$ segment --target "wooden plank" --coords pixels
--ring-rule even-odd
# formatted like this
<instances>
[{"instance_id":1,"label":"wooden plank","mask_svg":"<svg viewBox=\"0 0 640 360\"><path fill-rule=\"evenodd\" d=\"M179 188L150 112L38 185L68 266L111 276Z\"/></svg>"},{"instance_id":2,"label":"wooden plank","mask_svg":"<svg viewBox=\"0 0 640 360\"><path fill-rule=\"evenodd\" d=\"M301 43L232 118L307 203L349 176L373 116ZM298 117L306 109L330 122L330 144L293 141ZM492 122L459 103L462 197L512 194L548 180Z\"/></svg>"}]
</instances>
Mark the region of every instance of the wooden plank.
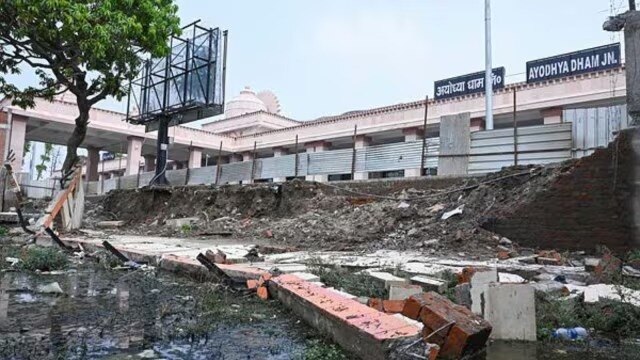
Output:
<instances>
[{"instance_id":1,"label":"wooden plank","mask_svg":"<svg viewBox=\"0 0 640 360\"><path fill-rule=\"evenodd\" d=\"M461 113L461 114L442 116L440 123L440 146L439 155L446 155L439 157L438 168L438 175L467 175L470 147L470 113Z\"/></svg>"},{"instance_id":2,"label":"wooden plank","mask_svg":"<svg viewBox=\"0 0 640 360\"><path fill-rule=\"evenodd\" d=\"M80 179L76 192L75 196L74 213L72 217L72 221L71 228L74 229L79 229L82 224L82 219L84 212L84 197L85 193L82 179Z\"/></svg>"}]
</instances>

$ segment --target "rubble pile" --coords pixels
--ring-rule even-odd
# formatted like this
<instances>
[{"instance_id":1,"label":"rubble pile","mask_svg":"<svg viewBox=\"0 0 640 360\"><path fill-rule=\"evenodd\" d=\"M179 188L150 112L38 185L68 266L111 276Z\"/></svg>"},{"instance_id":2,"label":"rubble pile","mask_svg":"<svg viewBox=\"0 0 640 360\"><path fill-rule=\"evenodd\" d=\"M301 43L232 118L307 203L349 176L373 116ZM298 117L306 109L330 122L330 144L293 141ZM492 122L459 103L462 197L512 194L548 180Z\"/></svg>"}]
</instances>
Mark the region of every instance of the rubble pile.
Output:
<instances>
[{"instance_id":1,"label":"rubble pile","mask_svg":"<svg viewBox=\"0 0 640 360\"><path fill-rule=\"evenodd\" d=\"M95 214L102 220L124 220L130 224L128 231L157 235L188 236L224 235L253 241L260 239L306 249L355 250L374 250L378 249L419 250L429 253L467 253L495 256L498 251L507 251L500 237L483 228L498 216L503 216L539 192L544 190L553 179L570 168L570 163L562 167L511 167L487 176L456 181L448 188L418 190L414 188L406 188L383 195L351 190L345 184L337 185L293 181L283 185L259 184L248 186L225 186L218 188L206 186L111 191L106 197L100 214ZM183 217L196 218L187 226L162 226L170 220ZM509 245L509 252L514 256L517 252L516 245Z\"/></svg>"}]
</instances>

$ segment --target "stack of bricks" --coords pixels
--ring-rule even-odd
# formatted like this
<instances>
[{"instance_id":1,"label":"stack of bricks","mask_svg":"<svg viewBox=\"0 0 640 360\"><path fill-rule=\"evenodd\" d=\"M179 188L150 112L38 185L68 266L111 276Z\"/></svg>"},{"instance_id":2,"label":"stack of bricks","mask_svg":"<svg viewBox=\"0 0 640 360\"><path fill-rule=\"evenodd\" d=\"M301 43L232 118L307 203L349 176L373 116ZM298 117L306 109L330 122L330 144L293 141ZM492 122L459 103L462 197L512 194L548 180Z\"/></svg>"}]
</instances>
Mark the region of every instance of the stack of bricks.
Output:
<instances>
[{"instance_id":1,"label":"stack of bricks","mask_svg":"<svg viewBox=\"0 0 640 360\"><path fill-rule=\"evenodd\" d=\"M422 333L425 342L436 344L440 347L439 357L447 358L460 358L477 353L484 348L491 332L492 328L488 322L465 307L455 304L443 296L433 292L413 296L406 300L402 313L406 317L422 322L424 326Z\"/></svg>"}]
</instances>

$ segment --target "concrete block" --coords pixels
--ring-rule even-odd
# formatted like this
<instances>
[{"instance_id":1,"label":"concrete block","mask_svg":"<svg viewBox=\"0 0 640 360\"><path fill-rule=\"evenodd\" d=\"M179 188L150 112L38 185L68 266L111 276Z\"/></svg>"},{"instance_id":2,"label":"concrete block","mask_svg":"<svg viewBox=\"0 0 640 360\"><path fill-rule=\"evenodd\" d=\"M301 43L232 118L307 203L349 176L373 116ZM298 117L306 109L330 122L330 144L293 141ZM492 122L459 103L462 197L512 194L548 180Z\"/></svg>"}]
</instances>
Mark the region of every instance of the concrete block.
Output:
<instances>
[{"instance_id":1,"label":"concrete block","mask_svg":"<svg viewBox=\"0 0 640 360\"><path fill-rule=\"evenodd\" d=\"M455 302L459 305L465 306L466 308L471 309L471 300L470 285L471 284L467 283L457 285L454 289Z\"/></svg>"},{"instance_id":2,"label":"concrete block","mask_svg":"<svg viewBox=\"0 0 640 360\"><path fill-rule=\"evenodd\" d=\"M165 220L165 225L171 227L177 228L181 228L186 225L190 225L200 220L196 217L189 217L187 218L183 218L169 219Z\"/></svg>"},{"instance_id":3,"label":"concrete block","mask_svg":"<svg viewBox=\"0 0 640 360\"><path fill-rule=\"evenodd\" d=\"M320 280L320 278L318 276L311 273L303 272L293 272L295 273L291 273L291 274L300 278L303 280L311 282L319 282Z\"/></svg>"},{"instance_id":4,"label":"concrete block","mask_svg":"<svg viewBox=\"0 0 640 360\"><path fill-rule=\"evenodd\" d=\"M490 337L499 340L510 340L533 341L537 341L536 330L535 303L534 288L528 284L498 284L494 283L489 285L484 294L485 300L485 319L494 326Z\"/></svg>"},{"instance_id":5,"label":"concrete block","mask_svg":"<svg viewBox=\"0 0 640 360\"><path fill-rule=\"evenodd\" d=\"M286 274L274 278L268 283L270 294L277 299L321 333L330 337L348 351L362 359L380 360L394 358L398 358L399 353L409 344L416 343L420 348L411 352L424 354L432 348L421 342L415 342L421 337L419 328L393 316L386 314L355 301L347 299L329 290L302 280L290 274Z\"/></svg>"},{"instance_id":6,"label":"concrete block","mask_svg":"<svg viewBox=\"0 0 640 360\"><path fill-rule=\"evenodd\" d=\"M440 293L444 293L447 289L447 283L441 280L431 278L424 276L419 275L413 277L410 279L412 283L422 286L426 291L434 291Z\"/></svg>"},{"instance_id":7,"label":"concrete block","mask_svg":"<svg viewBox=\"0 0 640 360\"><path fill-rule=\"evenodd\" d=\"M585 270L591 272L595 271L596 268L599 264L601 260L602 259L596 258L585 258L584 261Z\"/></svg>"},{"instance_id":8,"label":"concrete block","mask_svg":"<svg viewBox=\"0 0 640 360\"><path fill-rule=\"evenodd\" d=\"M482 316L484 313L482 297L489 284L498 282L498 273L496 268L485 268L483 269L478 269L471 275L469 285L470 283L471 305L471 309L474 313Z\"/></svg>"},{"instance_id":9,"label":"concrete block","mask_svg":"<svg viewBox=\"0 0 640 360\"><path fill-rule=\"evenodd\" d=\"M400 285L392 285L389 289L389 300L404 300L410 297L410 296L422 293L424 291L420 285L414 285L402 284Z\"/></svg>"},{"instance_id":10,"label":"concrete block","mask_svg":"<svg viewBox=\"0 0 640 360\"><path fill-rule=\"evenodd\" d=\"M374 271L367 274L375 280L382 282L385 286L386 289L390 289L391 285L400 285L407 284L409 280L402 278L398 277L386 272L376 272Z\"/></svg>"},{"instance_id":11,"label":"concrete block","mask_svg":"<svg viewBox=\"0 0 640 360\"><path fill-rule=\"evenodd\" d=\"M429 337L429 341L441 346L440 355L444 358L454 358L458 359L478 353L484 348L492 329L491 324L466 308L455 304L443 296L434 292L413 296L407 300L407 305L411 302L419 304L421 308L419 318L424 325L423 336Z\"/></svg>"},{"instance_id":12,"label":"concrete block","mask_svg":"<svg viewBox=\"0 0 640 360\"><path fill-rule=\"evenodd\" d=\"M96 226L99 228L117 228L121 227L125 225L125 221L101 221L96 224Z\"/></svg>"}]
</instances>

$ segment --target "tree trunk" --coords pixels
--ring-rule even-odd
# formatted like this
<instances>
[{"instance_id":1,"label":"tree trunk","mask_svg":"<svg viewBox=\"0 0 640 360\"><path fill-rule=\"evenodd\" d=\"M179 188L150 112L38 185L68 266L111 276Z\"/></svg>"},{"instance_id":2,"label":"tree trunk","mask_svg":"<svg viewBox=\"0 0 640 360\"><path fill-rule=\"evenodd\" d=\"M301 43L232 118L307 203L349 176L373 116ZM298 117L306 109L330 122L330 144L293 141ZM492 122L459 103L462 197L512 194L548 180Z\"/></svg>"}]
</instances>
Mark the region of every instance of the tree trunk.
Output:
<instances>
[{"instance_id":1,"label":"tree trunk","mask_svg":"<svg viewBox=\"0 0 640 360\"><path fill-rule=\"evenodd\" d=\"M77 150L83 142L85 138L88 124L90 107L83 104L78 100L79 115L75 120L75 127L73 132L67 142L67 151L61 172L63 180L64 179L73 172L74 168L78 161Z\"/></svg>"}]
</instances>

